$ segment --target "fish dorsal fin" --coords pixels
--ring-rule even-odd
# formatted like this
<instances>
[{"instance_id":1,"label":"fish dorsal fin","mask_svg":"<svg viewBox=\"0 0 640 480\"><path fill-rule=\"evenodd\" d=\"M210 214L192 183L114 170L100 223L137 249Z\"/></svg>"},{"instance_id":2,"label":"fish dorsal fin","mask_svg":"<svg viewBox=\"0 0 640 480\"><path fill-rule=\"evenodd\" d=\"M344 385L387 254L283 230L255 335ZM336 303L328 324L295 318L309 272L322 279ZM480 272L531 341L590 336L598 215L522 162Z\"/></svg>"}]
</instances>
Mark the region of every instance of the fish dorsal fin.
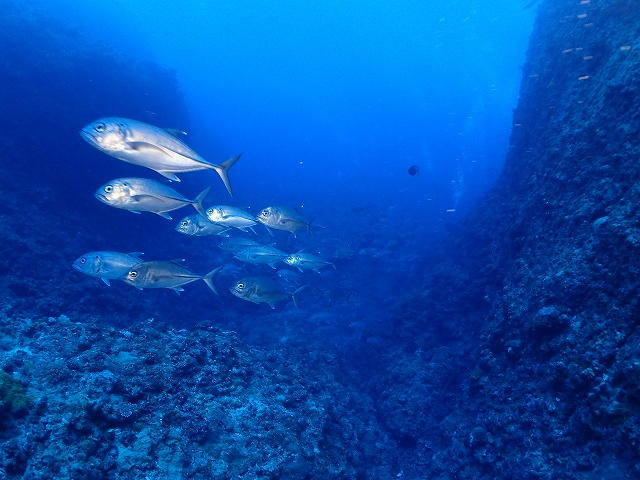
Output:
<instances>
[{"instance_id":1,"label":"fish dorsal fin","mask_svg":"<svg viewBox=\"0 0 640 480\"><path fill-rule=\"evenodd\" d=\"M181 135L186 136L188 135L187 132L182 131L177 129L169 128L163 128L164 131L177 138L179 138Z\"/></svg>"},{"instance_id":2,"label":"fish dorsal fin","mask_svg":"<svg viewBox=\"0 0 640 480\"><path fill-rule=\"evenodd\" d=\"M128 252L127 255L138 258L145 254L142 252Z\"/></svg>"},{"instance_id":3,"label":"fish dorsal fin","mask_svg":"<svg viewBox=\"0 0 640 480\"><path fill-rule=\"evenodd\" d=\"M173 259L168 261L170 263L172 263L178 265L183 266L182 263L187 259L181 258L177 259Z\"/></svg>"}]
</instances>

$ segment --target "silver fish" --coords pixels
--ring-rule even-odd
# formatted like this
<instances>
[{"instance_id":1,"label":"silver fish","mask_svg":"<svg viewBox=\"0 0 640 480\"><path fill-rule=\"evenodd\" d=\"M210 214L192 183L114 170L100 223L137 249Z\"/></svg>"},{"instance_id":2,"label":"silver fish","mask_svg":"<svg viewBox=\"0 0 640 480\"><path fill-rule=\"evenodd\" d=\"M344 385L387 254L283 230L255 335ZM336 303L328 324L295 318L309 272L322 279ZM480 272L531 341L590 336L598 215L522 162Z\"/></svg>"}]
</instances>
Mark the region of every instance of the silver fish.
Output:
<instances>
[{"instance_id":1,"label":"silver fish","mask_svg":"<svg viewBox=\"0 0 640 480\"><path fill-rule=\"evenodd\" d=\"M155 213L163 218L172 219L168 212L178 209L190 204L200 213L205 214L201 203L209 192L210 187L201 192L194 200L189 200L171 188L164 184L153 180L133 177L113 179L97 190L94 197L107 205L137 213L144 211Z\"/></svg>"},{"instance_id":2,"label":"silver fish","mask_svg":"<svg viewBox=\"0 0 640 480\"><path fill-rule=\"evenodd\" d=\"M256 245L247 247L235 253L234 257L239 260L247 263L256 264L266 264L275 269L275 264L287 257L287 253L272 246L264 245Z\"/></svg>"},{"instance_id":3,"label":"silver fish","mask_svg":"<svg viewBox=\"0 0 640 480\"><path fill-rule=\"evenodd\" d=\"M282 286L272 279L267 277L245 277L238 281L231 287L230 292L238 298L258 304L261 303L266 303L273 309L275 309L275 304L280 301L291 297L296 307L298 307L297 297L300 292L306 288L306 285L299 288L293 292L286 291Z\"/></svg>"},{"instance_id":4,"label":"silver fish","mask_svg":"<svg viewBox=\"0 0 640 480\"><path fill-rule=\"evenodd\" d=\"M267 227L275 229L288 231L297 236L297 232L301 229L306 227L308 235L310 232L310 227L313 220L309 221L305 220L299 212L295 209L287 207L270 206L263 209L255 219Z\"/></svg>"},{"instance_id":5,"label":"silver fish","mask_svg":"<svg viewBox=\"0 0 640 480\"><path fill-rule=\"evenodd\" d=\"M249 246L254 246L259 245L257 242L247 238L237 237L229 237L218 240L218 247L223 250L231 252L235 254L241 250Z\"/></svg>"},{"instance_id":6,"label":"silver fish","mask_svg":"<svg viewBox=\"0 0 640 480\"><path fill-rule=\"evenodd\" d=\"M110 280L117 279L122 279L129 271L132 267L142 262L139 256L144 254L141 252L123 253L112 251L94 251L84 254L73 262L72 266L80 272L93 277L100 278L106 285L110 286Z\"/></svg>"},{"instance_id":7,"label":"silver fish","mask_svg":"<svg viewBox=\"0 0 640 480\"><path fill-rule=\"evenodd\" d=\"M298 272L287 268L280 268L276 273L280 280L286 284L291 285L298 285L302 279L302 275Z\"/></svg>"},{"instance_id":8,"label":"silver fish","mask_svg":"<svg viewBox=\"0 0 640 480\"><path fill-rule=\"evenodd\" d=\"M211 222L239 229L246 232L249 227L253 232L252 226L257 224L255 217L242 209L235 207L223 205L217 205L211 207L206 210L206 216Z\"/></svg>"},{"instance_id":9,"label":"silver fish","mask_svg":"<svg viewBox=\"0 0 640 480\"><path fill-rule=\"evenodd\" d=\"M219 235L226 236L226 232L231 228L229 227L211 222L205 217L198 213L184 217L178 224L175 229L177 231L186 235L195 236L204 236Z\"/></svg>"},{"instance_id":10,"label":"silver fish","mask_svg":"<svg viewBox=\"0 0 640 480\"><path fill-rule=\"evenodd\" d=\"M107 117L95 121L82 128L79 133L87 142L99 150L122 161L145 167L155 171L173 181L181 181L174 173L213 169L218 173L231 196L232 190L228 176L228 171L241 156L237 155L219 165L208 162L178 138L178 135L186 135L186 133L173 129L163 129L139 121L117 117Z\"/></svg>"},{"instance_id":11,"label":"silver fish","mask_svg":"<svg viewBox=\"0 0 640 480\"><path fill-rule=\"evenodd\" d=\"M314 254L303 252L297 252L286 257L283 261L288 265L299 269L302 273L306 270L312 270L320 274L320 268L330 265L335 269L336 268L333 263Z\"/></svg>"},{"instance_id":12,"label":"silver fish","mask_svg":"<svg viewBox=\"0 0 640 480\"><path fill-rule=\"evenodd\" d=\"M176 261L149 261L139 263L131 268L123 279L127 283L141 290L145 288L169 288L177 293L184 291L181 287L186 284L199 280L203 280L214 293L218 294L212 279L221 270L221 266L202 276L194 273Z\"/></svg>"}]
</instances>

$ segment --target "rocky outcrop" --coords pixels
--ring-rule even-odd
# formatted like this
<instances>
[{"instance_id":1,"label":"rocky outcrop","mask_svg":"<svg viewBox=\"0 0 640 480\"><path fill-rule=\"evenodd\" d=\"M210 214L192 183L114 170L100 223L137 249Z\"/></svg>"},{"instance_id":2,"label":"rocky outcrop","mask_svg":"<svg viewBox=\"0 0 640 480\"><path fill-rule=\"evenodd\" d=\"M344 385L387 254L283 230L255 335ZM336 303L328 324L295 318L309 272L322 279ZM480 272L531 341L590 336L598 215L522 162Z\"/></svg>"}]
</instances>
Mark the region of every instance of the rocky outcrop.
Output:
<instances>
[{"instance_id":1,"label":"rocky outcrop","mask_svg":"<svg viewBox=\"0 0 640 480\"><path fill-rule=\"evenodd\" d=\"M466 222L446 253L448 260L435 265L420 294L405 304L395 316L398 332L405 338L404 355L394 356L381 381L387 385L412 373L417 382L404 381L402 391L390 392L379 387L379 406L404 414L387 416L387 427L409 446L407 455L417 458L426 472L446 478L586 478L593 471L607 478L638 477L640 418L637 414L640 341L639 319L640 211L640 84L640 21L635 0L611 0L603 2L567 0L542 2L531 41L505 169L497 185Z\"/></svg>"}]
</instances>

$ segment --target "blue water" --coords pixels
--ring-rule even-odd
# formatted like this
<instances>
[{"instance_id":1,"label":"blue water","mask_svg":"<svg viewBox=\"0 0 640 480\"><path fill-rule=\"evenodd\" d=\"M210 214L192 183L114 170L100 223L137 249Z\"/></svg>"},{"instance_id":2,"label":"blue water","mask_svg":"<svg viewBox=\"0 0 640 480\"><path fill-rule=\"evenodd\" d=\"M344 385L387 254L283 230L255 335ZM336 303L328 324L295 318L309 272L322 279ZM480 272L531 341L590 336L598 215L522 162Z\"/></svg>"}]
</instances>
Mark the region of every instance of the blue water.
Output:
<instances>
[{"instance_id":1,"label":"blue water","mask_svg":"<svg viewBox=\"0 0 640 480\"><path fill-rule=\"evenodd\" d=\"M301 313L288 301L273 312L268 306L245 303L227 293L237 271L218 277L223 297L212 300L204 285L190 285L179 299L171 291L145 291L147 305L137 316L153 314L185 324L207 317L213 307L221 314L215 320L259 342L263 333L246 324L246 317L271 318L323 315L340 341L354 332L343 327L367 319L374 324L403 295L416 290L439 241L460 221L497 177L505 157L527 43L535 12L522 2L504 1L396 2L334 1L218 2L104 2L64 0L56 2L26 2L40 14L78 32L78 41L102 44L106 55L149 61L174 72L185 103L179 115L162 108L162 93L154 90L153 79L146 80L149 89L137 96L134 103L108 88L108 78L119 72L101 70L99 59L66 69L56 81L78 89L77 98L91 95L96 104L71 105L76 123L59 126L65 138L60 138L60 168L47 172L47 182L57 186L51 209L68 211L85 221L72 220L80 236L74 257L90 250L144 251L147 259L185 259L192 270L203 274L219 263L241 265L212 246L212 239L184 237L172 231L176 221L194 211L177 211L173 223L150 214L136 215L108 208L91 198L94 190L110 178L133 176L161 179L156 173L110 158L82 141L77 133L83 125L103 116L131 117L158 126L187 130L189 145L211 162L219 163L240 152L242 157L229 173L235 194L232 200L213 171L182 174L178 191L191 198L208 185L214 186L204 206L225 202L257 213L268 204L299 207L306 218L315 220L310 237L279 232L272 237L260 227L256 239L293 253L303 248L335 260L337 270L305 273L302 283L311 285L301 297ZM129 287L119 284L107 291L99 281L73 272L71 279L85 286L87 295L105 295L105 306L120 301ZM249 267L246 272L272 275L270 267ZM67 182L65 169L73 168L73 182ZM409 176L408 167L418 165L419 174ZM106 86L93 92L97 78Z\"/></svg>"}]
</instances>

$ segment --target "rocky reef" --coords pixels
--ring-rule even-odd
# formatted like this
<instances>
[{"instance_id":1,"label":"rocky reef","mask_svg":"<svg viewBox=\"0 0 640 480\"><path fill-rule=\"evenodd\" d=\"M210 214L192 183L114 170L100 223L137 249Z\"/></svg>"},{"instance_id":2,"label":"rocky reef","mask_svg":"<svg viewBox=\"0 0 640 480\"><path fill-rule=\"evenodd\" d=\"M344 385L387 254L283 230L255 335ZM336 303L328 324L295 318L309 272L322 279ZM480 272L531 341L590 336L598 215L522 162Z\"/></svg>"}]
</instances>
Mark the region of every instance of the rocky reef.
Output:
<instances>
[{"instance_id":1,"label":"rocky reef","mask_svg":"<svg viewBox=\"0 0 640 480\"><path fill-rule=\"evenodd\" d=\"M343 283L325 295L335 308L331 312L279 311L257 315L253 305L232 308L190 289L175 303L175 294L149 296L123 285L79 282L69 263L81 252L104 247L129 251L132 243L152 236L155 254L185 252L187 243L164 241L166 229L142 228L134 220L107 211L99 217L83 203L111 171L109 163L90 149L78 150L77 128L108 112L186 129L188 119L174 75L154 65L131 61L15 7L10 1L0 1L0 68L7 106L0 115L3 149L0 184L0 479L76 478L339 479L614 479L640 477L639 355L640 183L640 21L635 0L542 0L531 41L505 169L495 187L437 251L422 259L423 282L403 297L393 291L382 315L365 301L352 295ZM349 342L330 342L347 331L337 305L359 317ZM366 277L383 285L376 265L366 262Z\"/></svg>"},{"instance_id":2,"label":"rocky reef","mask_svg":"<svg viewBox=\"0 0 640 480\"><path fill-rule=\"evenodd\" d=\"M122 330L89 322L72 322L68 317L28 320L3 316L0 330L2 373L0 379L2 423L0 430L2 478L222 478L379 478L390 474L392 458L385 458L392 444L379 430L367 428L375 419L372 401L357 390L333 353L307 352L292 346L287 352L247 347L234 333L204 325L188 330L177 331L152 319Z\"/></svg>"},{"instance_id":3,"label":"rocky reef","mask_svg":"<svg viewBox=\"0 0 640 480\"><path fill-rule=\"evenodd\" d=\"M634 478L640 475L638 388L640 341L639 267L640 101L640 18L634 14L638 2L619 0L599 2L565 0L541 3L529 50L506 165L495 188L461 227L444 253L451 260L435 265L433 275L428 275L422 291L400 308L395 316L398 334L406 341L389 355L378 388L377 407L387 410L386 425L407 447L407 455L422 465L428 477L481 479L498 478ZM401 382L403 389L384 388Z\"/></svg>"}]
</instances>

